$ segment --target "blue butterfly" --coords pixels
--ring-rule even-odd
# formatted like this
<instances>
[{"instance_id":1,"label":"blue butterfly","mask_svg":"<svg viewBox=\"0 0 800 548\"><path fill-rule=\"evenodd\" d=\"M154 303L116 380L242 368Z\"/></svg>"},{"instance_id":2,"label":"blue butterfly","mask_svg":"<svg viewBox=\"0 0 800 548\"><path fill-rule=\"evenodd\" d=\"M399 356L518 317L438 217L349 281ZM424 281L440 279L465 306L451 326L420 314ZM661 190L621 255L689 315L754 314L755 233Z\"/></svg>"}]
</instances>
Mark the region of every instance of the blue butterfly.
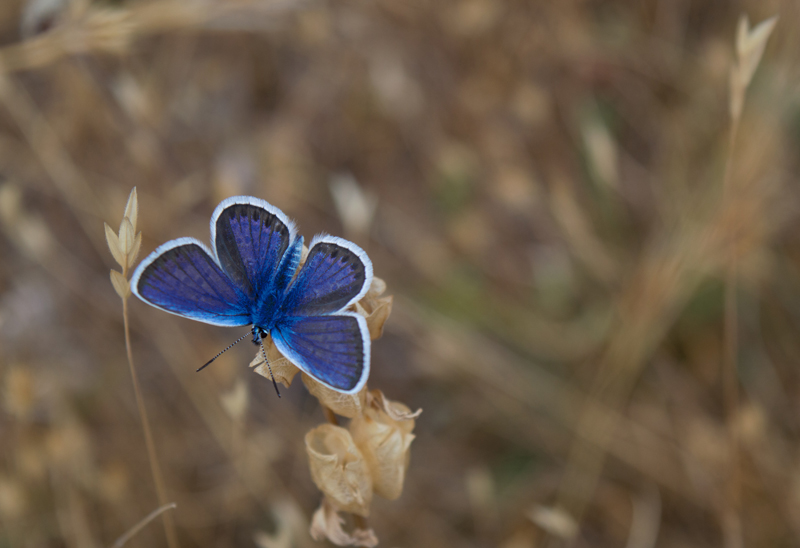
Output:
<instances>
[{"instance_id":1,"label":"blue butterfly","mask_svg":"<svg viewBox=\"0 0 800 548\"><path fill-rule=\"evenodd\" d=\"M164 243L139 264L131 280L132 292L148 304L171 313L213 325L228 326L252 325L252 330L240 339L252 334L254 344L263 346L263 340L268 334L279 351L297 367L331 389L347 394L359 392L366 382L370 368L370 337L365 318L346 309L366 295L373 278L372 264L364 251L353 243L330 235L317 235L312 239L306 260L299 270L303 241L294 224L282 211L263 200L246 196L235 196L222 201L211 216L211 250L194 238L180 238Z\"/></svg>"}]
</instances>

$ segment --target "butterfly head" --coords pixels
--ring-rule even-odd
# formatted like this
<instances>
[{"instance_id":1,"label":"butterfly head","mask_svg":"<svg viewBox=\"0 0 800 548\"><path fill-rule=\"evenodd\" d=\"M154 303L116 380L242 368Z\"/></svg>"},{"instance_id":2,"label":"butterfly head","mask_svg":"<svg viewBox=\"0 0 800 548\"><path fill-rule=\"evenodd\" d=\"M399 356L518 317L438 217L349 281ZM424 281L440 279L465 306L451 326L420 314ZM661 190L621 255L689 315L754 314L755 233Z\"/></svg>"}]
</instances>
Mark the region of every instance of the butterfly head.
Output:
<instances>
[{"instance_id":1,"label":"butterfly head","mask_svg":"<svg viewBox=\"0 0 800 548\"><path fill-rule=\"evenodd\" d=\"M267 335L267 331L260 327L254 325L252 329L252 334L253 338L252 343L258 346L262 344L263 340Z\"/></svg>"}]
</instances>

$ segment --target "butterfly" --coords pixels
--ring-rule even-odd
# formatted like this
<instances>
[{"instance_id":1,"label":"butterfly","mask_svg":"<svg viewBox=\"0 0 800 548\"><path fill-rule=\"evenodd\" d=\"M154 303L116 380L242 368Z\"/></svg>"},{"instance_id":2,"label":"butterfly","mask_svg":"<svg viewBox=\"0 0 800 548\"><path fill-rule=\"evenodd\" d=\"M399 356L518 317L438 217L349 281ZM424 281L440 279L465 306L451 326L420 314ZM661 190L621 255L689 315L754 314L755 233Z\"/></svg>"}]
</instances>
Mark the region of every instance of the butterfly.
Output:
<instances>
[{"instance_id":1,"label":"butterfly","mask_svg":"<svg viewBox=\"0 0 800 548\"><path fill-rule=\"evenodd\" d=\"M279 351L294 365L327 387L345 394L356 393L363 388L370 371L370 338L366 321L361 315L346 309L366 295L373 278L372 263L364 251L352 242L326 234L317 235L311 241L305 263L300 267L303 242L294 223L278 208L261 199L247 196L235 196L223 200L213 212L210 223L211 249L195 238L178 238L161 245L139 264L130 280L133 293L144 302L167 312L209 324L223 326L252 326L251 330L222 352L251 334L266 360L263 342L268 335Z\"/></svg>"}]
</instances>

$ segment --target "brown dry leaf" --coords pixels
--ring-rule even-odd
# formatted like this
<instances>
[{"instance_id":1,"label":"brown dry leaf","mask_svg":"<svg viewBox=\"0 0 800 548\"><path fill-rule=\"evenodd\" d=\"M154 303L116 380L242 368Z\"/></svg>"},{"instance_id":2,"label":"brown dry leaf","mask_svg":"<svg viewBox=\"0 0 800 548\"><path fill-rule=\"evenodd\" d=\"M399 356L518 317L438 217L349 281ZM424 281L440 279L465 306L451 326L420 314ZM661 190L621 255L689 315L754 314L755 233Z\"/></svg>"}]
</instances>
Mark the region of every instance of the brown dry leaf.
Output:
<instances>
[{"instance_id":1,"label":"brown dry leaf","mask_svg":"<svg viewBox=\"0 0 800 548\"><path fill-rule=\"evenodd\" d=\"M129 281L119 272L115 270L110 270L110 278L113 286L117 294L123 299L125 299L129 297L131 293Z\"/></svg>"},{"instance_id":2,"label":"brown dry leaf","mask_svg":"<svg viewBox=\"0 0 800 548\"><path fill-rule=\"evenodd\" d=\"M350 425L350 431L353 439L361 451L368 466L373 480L373 489L375 493L389 500L395 500L401 495L410 456L410 445L415 437L412 433L415 423L413 419L408 418L394 419L381 409L371 406L366 409L364 414L354 418ZM386 407L391 408L395 416L410 417L412 413L405 405L385 400Z\"/></svg>"},{"instance_id":3,"label":"brown dry leaf","mask_svg":"<svg viewBox=\"0 0 800 548\"><path fill-rule=\"evenodd\" d=\"M323 424L309 431L305 437L306 451L308 455L312 479L317 486L338 509L363 516L368 516L372 497L372 481L368 467L361 452L355 444L349 431L341 427L330 424Z\"/></svg>"},{"instance_id":4,"label":"brown dry leaf","mask_svg":"<svg viewBox=\"0 0 800 548\"><path fill-rule=\"evenodd\" d=\"M366 384L361 391L355 394L344 394L327 387L303 372L302 379L304 384L312 395L318 399L322 405L327 407L336 414L344 417L351 418L358 416L362 414L366 405L366 397L367 389Z\"/></svg>"},{"instance_id":5,"label":"brown dry leaf","mask_svg":"<svg viewBox=\"0 0 800 548\"><path fill-rule=\"evenodd\" d=\"M300 370L279 352L271 340L265 343L265 348L269 362L269 368L265 362L261 351L259 351L249 365L251 368L255 368L255 372L272 381L270 373L270 367L275 377L275 381L280 383L289 388L295 376Z\"/></svg>"},{"instance_id":6,"label":"brown dry leaf","mask_svg":"<svg viewBox=\"0 0 800 548\"><path fill-rule=\"evenodd\" d=\"M365 318L370 332L370 339L375 340L382 336L384 325L386 321L391 313L393 302L393 295L380 297L386 290L386 282L380 278L374 277L371 286L364 298L355 305L356 312Z\"/></svg>"},{"instance_id":7,"label":"brown dry leaf","mask_svg":"<svg viewBox=\"0 0 800 548\"><path fill-rule=\"evenodd\" d=\"M125 255L121 250L119 237L107 223L104 223L107 244L112 255L115 260L123 269L125 265Z\"/></svg>"},{"instance_id":8,"label":"brown dry leaf","mask_svg":"<svg viewBox=\"0 0 800 548\"><path fill-rule=\"evenodd\" d=\"M339 546L359 546L369 548L374 547L378 545L378 540L372 528L367 530L356 529L351 533L345 532L342 527L344 520L339 516L335 507L324 497L319 508L315 511L310 528L310 533L313 539L319 541L326 539Z\"/></svg>"},{"instance_id":9,"label":"brown dry leaf","mask_svg":"<svg viewBox=\"0 0 800 548\"><path fill-rule=\"evenodd\" d=\"M422 412L422 408L412 412L404 404L387 399L380 389L376 389L367 393L367 405L374 409L379 410L387 414L388 417L395 421L400 421L416 419Z\"/></svg>"}]
</instances>

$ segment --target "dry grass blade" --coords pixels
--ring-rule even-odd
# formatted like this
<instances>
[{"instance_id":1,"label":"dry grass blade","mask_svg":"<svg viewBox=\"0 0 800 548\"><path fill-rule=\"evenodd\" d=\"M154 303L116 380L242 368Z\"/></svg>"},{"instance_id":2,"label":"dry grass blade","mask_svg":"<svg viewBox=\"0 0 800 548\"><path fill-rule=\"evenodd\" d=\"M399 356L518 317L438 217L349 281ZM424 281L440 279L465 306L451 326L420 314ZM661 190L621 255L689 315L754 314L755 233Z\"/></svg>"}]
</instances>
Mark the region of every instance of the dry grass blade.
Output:
<instances>
[{"instance_id":1,"label":"dry grass blade","mask_svg":"<svg viewBox=\"0 0 800 548\"><path fill-rule=\"evenodd\" d=\"M741 116L746 91L760 62L768 40L778 20L778 16L774 16L760 23L755 28L750 29L748 17L743 14L740 18L737 30L736 43L737 61L731 70L730 79L730 111L732 120L738 120Z\"/></svg>"},{"instance_id":2,"label":"dry grass blade","mask_svg":"<svg viewBox=\"0 0 800 548\"><path fill-rule=\"evenodd\" d=\"M760 62L768 40L778 20L777 15L763 21L751 29L749 25L749 18L743 14L740 19L737 30L736 47L741 81L745 87L748 86Z\"/></svg>"},{"instance_id":3,"label":"dry grass blade","mask_svg":"<svg viewBox=\"0 0 800 548\"><path fill-rule=\"evenodd\" d=\"M739 412L739 387L738 364L739 350L738 329L739 317L737 296L740 228L736 222L728 229L729 246L725 276L722 368L721 377L728 427L728 464L726 493L723 499L721 519L725 546L729 548L740 548L744 546L742 519L742 494L740 462L740 436L737 417ZM777 21L777 16L767 19L751 30L747 16L742 14L737 30L736 43L737 61L731 71L731 97L730 101L731 125L729 135L729 145L723 177L723 205L728 208L735 200L732 178L734 153L746 91L762 57L768 39Z\"/></svg>"},{"instance_id":4,"label":"dry grass blade","mask_svg":"<svg viewBox=\"0 0 800 548\"><path fill-rule=\"evenodd\" d=\"M123 546L140 531L163 512L173 509L178 506L174 503L169 503L161 506L149 514L132 528L117 539L111 548L120 548Z\"/></svg>"}]
</instances>

